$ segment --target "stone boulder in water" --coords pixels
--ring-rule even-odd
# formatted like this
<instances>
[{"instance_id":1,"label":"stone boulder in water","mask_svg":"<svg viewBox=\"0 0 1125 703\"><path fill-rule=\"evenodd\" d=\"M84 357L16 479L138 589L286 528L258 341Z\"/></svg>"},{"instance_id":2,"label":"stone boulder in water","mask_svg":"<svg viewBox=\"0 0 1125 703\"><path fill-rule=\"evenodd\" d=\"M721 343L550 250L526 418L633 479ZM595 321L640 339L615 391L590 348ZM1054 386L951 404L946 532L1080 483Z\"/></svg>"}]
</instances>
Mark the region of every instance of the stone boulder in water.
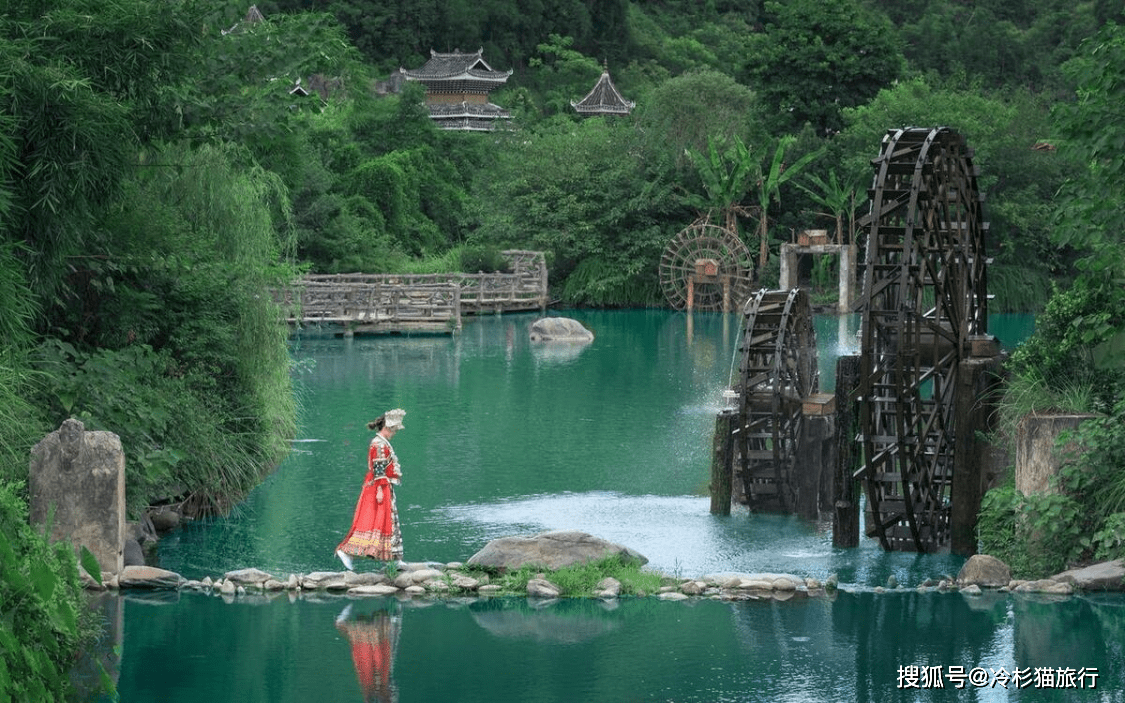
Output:
<instances>
[{"instance_id":1,"label":"stone boulder in water","mask_svg":"<svg viewBox=\"0 0 1125 703\"><path fill-rule=\"evenodd\" d=\"M550 531L531 536L513 536L493 540L468 560L466 565L499 569L518 569L526 565L552 570L618 555L644 563L648 563L648 559L631 549L579 531Z\"/></svg>"},{"instance_id":2,"label":"stone boulder in water","mask_svg":"<svg viewBox=\"0 0 1125 703\"><path fill-rule=\"evenodd\" d=\"M978 554L969 558L960 571L957 578L958 584L962 586L975 585L985 588L1000 588L1008 585L1010 581L1010 568L1002 561L989 555Z\"/></svg>"},{"instance_id":3,"label":"stone boulder in water","mask_svg":"<svg viewBox=\"0 0 1125 703\"><path fill-rule=\"evenodd\" d=\"M539 319L532 323L530 330L530 341L535 342L573 342L588 343L594 340L593 333L576 320L562 317L548 317Z\"/></svg>"}]
</instances>

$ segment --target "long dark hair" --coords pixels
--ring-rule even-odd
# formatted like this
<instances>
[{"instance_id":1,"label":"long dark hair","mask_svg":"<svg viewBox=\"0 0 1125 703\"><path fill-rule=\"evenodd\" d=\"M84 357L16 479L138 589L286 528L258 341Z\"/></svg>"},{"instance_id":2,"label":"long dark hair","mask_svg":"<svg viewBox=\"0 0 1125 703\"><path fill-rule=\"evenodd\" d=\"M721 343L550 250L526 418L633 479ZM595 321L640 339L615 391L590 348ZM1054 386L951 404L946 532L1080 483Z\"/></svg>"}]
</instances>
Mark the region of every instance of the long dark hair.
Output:
<instances>
[{"instance_id":1,"label":"long dark hair","mask_svg":"<svg viewBox=\"0 0 1125 703\"><path fill-rule=\"evenodd\" d=\"M385 425L386 420L385 414L367 423L368 430L378 431L382 429Z\"/></svg>"}]
</instances>

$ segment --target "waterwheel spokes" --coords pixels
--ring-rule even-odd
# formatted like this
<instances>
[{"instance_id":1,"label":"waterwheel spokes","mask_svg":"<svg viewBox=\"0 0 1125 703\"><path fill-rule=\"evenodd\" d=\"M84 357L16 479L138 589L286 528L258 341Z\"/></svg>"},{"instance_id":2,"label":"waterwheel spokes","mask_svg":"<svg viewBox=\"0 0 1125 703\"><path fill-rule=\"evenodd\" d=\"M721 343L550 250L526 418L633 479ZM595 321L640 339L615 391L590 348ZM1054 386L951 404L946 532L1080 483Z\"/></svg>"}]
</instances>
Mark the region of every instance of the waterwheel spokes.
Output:
<instances>
[{"instance_id":1,"label":"waterwheel spokes","mask_svg":"<svg viewBox=\"0 0 1125 703\"><path fill-rule=\"evenodd\" d=\"M803 417L802 400L818 390L815 334L808 295L802 290L759 290L745 305L741 348L738 435L738 467L743 493L741 500L753 510L789 512L796 506L794 463L801 436Z\"/></svg>"},{"instance_id":2,"label":"waterwheel spokes","mask_svg":"<svg viewBox=\"0 0 1125 703\"><path fill-rule=\"evenodd\" d=\"M696 223L679 232L662 254L659 269L659 277L662 291L669 305L678 310L720 311L737 309L750 296L753 277L752 254L732 230L706 223Z\"/></svg>"},{"instance_id":3,"label":"waterwheel spokes","mask_svg":"<svg viewBox=\"0 0 1125 703\"><path fill-rule=\"evenodd\" d=\"M870 194L872 207L863 222L867 232L863 295L860 306L863 317L859 388L861 402L860 423L866 462L856 475L864 479L868 499L869 531L888 550L931 551L944 547L949 539L956 375L969 336L986 333L987 308L984 237L986 231L971 153L961 136L946 128L905 128L887 132L880 155L873 162L876 173Z\"/></svg>"}]
</instances>

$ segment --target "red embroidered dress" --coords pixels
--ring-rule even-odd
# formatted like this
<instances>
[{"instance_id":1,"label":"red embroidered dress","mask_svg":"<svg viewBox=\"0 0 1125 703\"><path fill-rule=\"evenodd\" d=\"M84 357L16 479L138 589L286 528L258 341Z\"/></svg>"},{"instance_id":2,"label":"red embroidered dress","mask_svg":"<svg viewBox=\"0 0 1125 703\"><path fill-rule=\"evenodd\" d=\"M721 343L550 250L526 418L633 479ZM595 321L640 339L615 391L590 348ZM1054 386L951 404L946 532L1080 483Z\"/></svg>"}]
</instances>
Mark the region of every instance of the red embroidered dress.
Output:
<instances>
[{"instance_id":1,"label":"red embroidered dress","mask_svg":"<svg viewBox=\"0 0 1125 703\"><path fill-rule=\"evenodd\" d=\"M401 477L401 468L393 449L386 438L378 434L372 439L369 449L368 468L363 487L356 506L351 529L337 549L354 556L363 556L383 561L401 560L403 553L402 539L392 483L397 485ZM383 499L381 503L378 498L381 491Z\"/></svg>"}]
</instances>

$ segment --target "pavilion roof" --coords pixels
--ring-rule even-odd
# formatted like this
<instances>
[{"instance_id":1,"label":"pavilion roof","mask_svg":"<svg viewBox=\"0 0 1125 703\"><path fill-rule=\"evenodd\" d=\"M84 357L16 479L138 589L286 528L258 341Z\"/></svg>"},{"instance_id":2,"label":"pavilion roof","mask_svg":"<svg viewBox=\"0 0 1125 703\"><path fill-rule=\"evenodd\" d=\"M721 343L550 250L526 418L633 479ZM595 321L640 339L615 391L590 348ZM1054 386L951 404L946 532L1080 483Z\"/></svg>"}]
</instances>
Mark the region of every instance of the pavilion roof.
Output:
<instances>
[{"instance_id":1,"label":"pavilion roof","mask_svg":"<svg viewBox=\"0 0 1125 703\"><path fill-rule=\"evenodd\" d=\"M401 72L407 80L415 80L427 83L446 81L472 81L499 85L505 82L511 76L512 71L503 72L493 70L482 57L483 49L479 49L473 53L463 53L457 50L451 53L440 53L431 49L431 57L422 67L415 69L399 68Z\"/></svg>"},{"instance_id":2,"label":"pavilion roof","mask_svg":"<svg viewBox=\"0 0 1125 703\"><path fill-rule=\"evenodd\" d=\"M577 102L571 101L572 107L581 114L629 114L635 106L635 102L626 100L615 87L609 75L608 69L605 69L592 90L581 100Z\"/></svg>"}]
</instances>

